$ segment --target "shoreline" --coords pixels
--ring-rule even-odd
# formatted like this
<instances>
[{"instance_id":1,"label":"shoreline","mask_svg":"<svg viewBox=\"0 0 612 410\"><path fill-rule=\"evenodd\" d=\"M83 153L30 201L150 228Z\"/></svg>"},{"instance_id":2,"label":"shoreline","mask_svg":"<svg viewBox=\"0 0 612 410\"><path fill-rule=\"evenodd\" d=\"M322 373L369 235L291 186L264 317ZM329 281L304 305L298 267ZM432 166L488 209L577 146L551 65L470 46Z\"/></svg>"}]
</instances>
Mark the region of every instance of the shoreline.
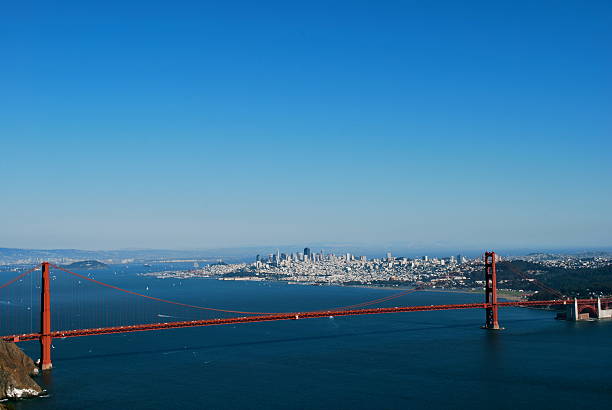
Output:
<instances>
[{"instance_id":1,"label":"shoreline","mask_svg":"<svg viewBox=\"0 0 612 410\"><path fill-rule=\"evenodd\" d=\"M249 278L239 279L239 281L246 281L276 283L284 283L289 285L312 286L334 286L349 287L403 291L415 289L414 287L383 285L353 284L335 283L302 282L287 280L270 280L263 278L257 278L257 280ZM455 293L466 294L484 294L484 289L462 288L425 288L417 291L422 292ZM174 276L166 277L158 277L149 273L141 275L152 277L159 279L178 279L182 280L191 279L211 279L229 281L238 279L224 279L223 276L194 276L187 278L182 278ZM506 291L498 291L498 297L512 301L520 301L524 299L521 295L515 294L519 291L510 292Z\"/></svg>"}]
</instances>

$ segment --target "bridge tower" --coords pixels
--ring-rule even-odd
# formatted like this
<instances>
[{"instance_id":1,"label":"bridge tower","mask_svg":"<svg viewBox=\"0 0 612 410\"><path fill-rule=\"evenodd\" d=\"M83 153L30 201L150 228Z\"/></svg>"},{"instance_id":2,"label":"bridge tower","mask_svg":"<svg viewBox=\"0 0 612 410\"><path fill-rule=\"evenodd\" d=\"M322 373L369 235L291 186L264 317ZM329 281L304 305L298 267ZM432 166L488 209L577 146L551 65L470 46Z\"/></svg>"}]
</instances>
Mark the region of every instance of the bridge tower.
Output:
<instances>
[{"instance_id":1,"label":"bridge tower","mask_svg":"<svg viewBox=\"0 0 612 410\"><path fill-rule=\"evenodd\" d=\"M50 270L48 262L42 262L42 279L41 302L41 320L40 343L41 350L40 357L40 361L39 365L42 370L49 370L52 368L51 355L51 343L52 339L51 334L50 296Z\"/></svg>"},{"instance_id":2,"label":"bridge tower","mask_svg":"<svg viewBox=\"0 0 612 410\"><path fill-rule=\"evenodd\" d=\"M484 329L500 330L501 329L499 325L498 318L497 284L496 283L496 256L495 252L485 252L485 285L486 283L485 291L486 315Z\"/></svg>"}]
</instances>

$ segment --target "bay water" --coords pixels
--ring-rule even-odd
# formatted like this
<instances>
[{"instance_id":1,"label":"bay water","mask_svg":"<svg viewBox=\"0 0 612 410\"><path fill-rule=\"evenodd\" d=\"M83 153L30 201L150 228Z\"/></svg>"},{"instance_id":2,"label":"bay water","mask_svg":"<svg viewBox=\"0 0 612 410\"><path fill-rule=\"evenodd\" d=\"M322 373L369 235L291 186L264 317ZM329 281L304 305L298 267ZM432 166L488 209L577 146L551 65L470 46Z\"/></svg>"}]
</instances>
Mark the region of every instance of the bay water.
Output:
<instances>
[{"instance_id":1,"label":"bay water","mask_svg":"<svg viewBox=\"0 0 612 410\"><path fill-rule=\"evenodd\" d=\"M484 312L479 310L423 312L268 322L61 339L53 340L53 370L36 379L48 392L46 397L16 402L17 410L58 409L235 409L244 408L275 409L444 409L455 408L488 409L605 407L612 400L612 384L609 373L612 366L612 322L570 322L554 320L554 312L506 307L499 312L504 331L483 331ZM186 264L112 266L106 270L82 273L136 292L190 304L269 312L304 311L349 305L398 293L392 289L298 285L276 282L221 281L214 279L161 279L136 275L147 271L187 268ZM193 312L188 309L147 300L135 302L128 295L112 296L112 292L58 277L53 282L54 329L75 321L88 327L105 326L127 312L135 312L130 320L155 322L229 316L212 312ZM422 305L480 302L483 295L446 292L418 292L386 303L381 306ZM39 356L37 341L19 344L33 359ZM37 327L37 319L26 316L21 320Z\"/></svg>"}]
</instances>

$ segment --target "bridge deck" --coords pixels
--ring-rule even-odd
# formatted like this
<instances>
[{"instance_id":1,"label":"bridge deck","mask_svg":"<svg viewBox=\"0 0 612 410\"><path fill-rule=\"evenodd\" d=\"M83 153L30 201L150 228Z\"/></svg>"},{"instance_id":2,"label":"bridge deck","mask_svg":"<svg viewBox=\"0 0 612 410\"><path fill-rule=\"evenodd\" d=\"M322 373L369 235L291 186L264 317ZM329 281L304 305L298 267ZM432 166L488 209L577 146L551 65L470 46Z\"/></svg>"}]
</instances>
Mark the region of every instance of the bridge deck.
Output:
<instances>
[{"instance_id":1,"label":"bridge deck","mask_svg":"<svg viewBox=\"0 0 612 410\"><path fill-rule=\"evenodd\" d=\"M227 318L159 323L112 327L83 329L59 331L52 331L49 335L53 338L79 337L97 335L180 328L208 326L271 321L306 319L334 316L345 316L425 311L455 310L464 309L485 309L491 306L485 303L471 303L469 304L430 305L348 310L336 310L301 312ZM498 303L498 307L519 307L560 305L575 302L571 300L562 300L533 301L503 302ZM31 333L27 334L0 336L3 341L17 342L36 340L40 339L41 333ZM580 303L591 302L591 298L584 300L579 300Z\"/></svg>"}]
</instances>

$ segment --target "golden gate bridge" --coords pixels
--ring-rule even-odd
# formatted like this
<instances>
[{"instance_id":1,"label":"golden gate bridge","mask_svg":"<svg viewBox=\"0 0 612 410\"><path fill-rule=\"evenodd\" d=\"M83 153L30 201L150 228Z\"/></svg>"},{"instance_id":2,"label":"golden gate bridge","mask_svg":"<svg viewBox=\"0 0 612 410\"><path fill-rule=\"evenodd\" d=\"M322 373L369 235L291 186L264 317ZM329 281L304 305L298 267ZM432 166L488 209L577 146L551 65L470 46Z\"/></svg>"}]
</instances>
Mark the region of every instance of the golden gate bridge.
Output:
<instances>
[{"instance_id":1,"label":"golden gate bridge","mask_svg":"<svg viewBox=\"0 0 612 410\"><path fill-rule=\"evenodd\" d=\"M42 370L52 369L51 352L52 340L66 338L194 327L213 326L247 323L310 319L314 318L433 311L483 309L485 313L485 322L483 328L493 330L500 330L498 311L500 307L520 307L566 305L573 305L579 313L594 311L596 305L602 303L606 306L612 302L612 298L594 299L572 299L565 297L559 292L533 279L529 279L545 290L555 295L558 299L526 301L498 301L496 257L495 252L486 252L484 259L485 299L482 303L449 304L435 305L383 307L372 307L418 291L418 288L406 290L396 294L351 305L321 310L289 312L262 312L226 309L195 305L159 298L112 285L47 262L28 270L0 286L0 291L41 269L40 320L40 330L37 332L3 335L0 339L7 342L21 342L38 340L40 344L40 356L39 365ZM189 309L227 314L241 315L237 317L219 317L207 319L107 326L60 330L53 330L51 320L51 268L73 276L80 281L84 281L134 297Z\"/></svg>"}]
</instances>

